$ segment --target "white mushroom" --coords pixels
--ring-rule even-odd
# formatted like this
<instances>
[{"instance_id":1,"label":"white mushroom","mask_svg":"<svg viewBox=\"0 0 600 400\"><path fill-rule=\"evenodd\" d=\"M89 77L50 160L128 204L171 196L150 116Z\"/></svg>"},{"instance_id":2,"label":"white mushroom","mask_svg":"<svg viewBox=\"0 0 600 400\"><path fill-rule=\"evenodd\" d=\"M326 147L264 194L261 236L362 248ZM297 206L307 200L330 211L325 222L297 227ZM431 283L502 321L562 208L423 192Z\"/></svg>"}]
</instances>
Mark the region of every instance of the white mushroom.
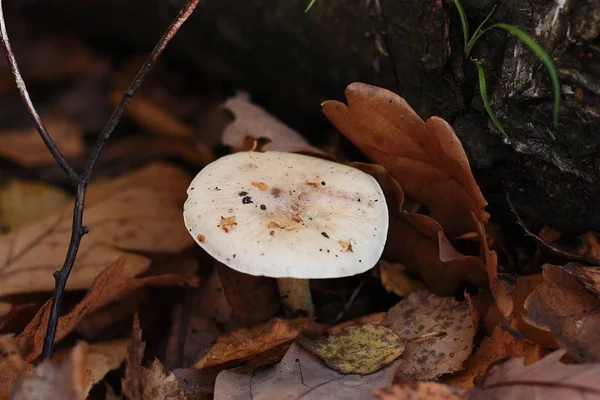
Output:
<instances>
[{"instance_id":1,"label":"white mushroom","mask_svg":"<svg viewBox=\"0 0 600 400\"><path fill-rule=\"evenodd\" d=\"M359 274L373 267L382 255L388 228L388 210L381 187L373 177L355 168L313 157L291 153L273 152L242 152L226 156L208 165L197 175L188 188L188 198L184 207L185 225L198 244L216 260L235 270L252 275L259 275L277 278L284 303L292 312L301 309L313 314L313 307L307 279L344 277Z\"/></svg>"}]
</instances>

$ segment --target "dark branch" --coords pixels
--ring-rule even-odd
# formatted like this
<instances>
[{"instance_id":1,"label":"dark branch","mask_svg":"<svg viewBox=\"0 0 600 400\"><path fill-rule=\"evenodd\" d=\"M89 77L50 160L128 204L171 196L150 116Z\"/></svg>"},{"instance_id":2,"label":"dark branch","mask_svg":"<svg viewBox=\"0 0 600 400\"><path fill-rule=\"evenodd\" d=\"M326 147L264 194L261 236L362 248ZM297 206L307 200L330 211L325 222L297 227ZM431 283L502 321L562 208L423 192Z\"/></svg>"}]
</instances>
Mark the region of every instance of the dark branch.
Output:
<instances>
[{"instance_id":1,"label":"dark branch","mask_svg":"<svg viewBox=\"0 0 600 400\"><path fill-rule=\"evenodd\" d=\"M60 270L54 273L55 283L55 288L42 355L43 360L49 358L52 354L61 306L61 302L67 281L75 261L81 241L84 235L88 233L88 228L82 225L86 191L94 167L100 154L134 95L170 41L193 12L200 0L188 0L172 23L163 35L140 69L137 75L123 96L120 102L99 135L92 149L90 157L81 176L76 173L57 148L51 137L45 128L29 96L27 89L20 73L8 38L2 6L2 1L0 0L0 38L9 64L19 91L27 109L41 137L56 160L76 186L76 193L70 242L64 265Z\"/></svg>"}]
</instances>

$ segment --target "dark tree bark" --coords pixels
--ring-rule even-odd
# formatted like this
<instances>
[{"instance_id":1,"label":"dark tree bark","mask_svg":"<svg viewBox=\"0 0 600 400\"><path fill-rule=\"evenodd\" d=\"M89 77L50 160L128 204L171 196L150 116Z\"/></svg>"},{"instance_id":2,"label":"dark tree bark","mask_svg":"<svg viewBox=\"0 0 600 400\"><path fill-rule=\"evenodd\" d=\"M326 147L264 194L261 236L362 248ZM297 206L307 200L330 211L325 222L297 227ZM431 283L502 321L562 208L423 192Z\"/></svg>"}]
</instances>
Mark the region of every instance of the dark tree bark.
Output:
<instances>
[{"instance_id":1,"label":"dark tree bark","mask_svg":"<svg viewBox=\"0 0 600 400\"><path fill-rule=\"evenodd\" d=\"M534 37L551 55L559 71L563 92L559 128L552 125L552 92L548 73L532 52L515 38L500 30L492 30L480 40L471 56L486 59L486 73L493 106L511 139L506 144L483 110L473 63L462 52L462 34L457 12L450 0L319 0L307 15L302 12L309 0L205 0L167 53L172 60L188 67L190 72L208 73L222 82L251 91L253 97L287 122L305 132L318 132L326 125L318 106L323 99L341 98L346 85L356 80L387 87L402 95L422 116L441 115L453 124L467 151L488 199L492 204L505 205L504 189L520 212L538 227L544 224L575 234L591 230L600 231L600 174L600 78L600 2L596 0L537 0L463 1L472 28L476 27L496 4L497 9L490 22L504 22L519 26ZM84 2L72 0L54 0L50 2L34 2L28 11L61 23L64 29L108 42L118 40L124 45L140 48L151 46L150 40L180 4L179 0L92 0ZM144 16L136 14L141 1L147 7Z\"/></svg>"}]
</instances>

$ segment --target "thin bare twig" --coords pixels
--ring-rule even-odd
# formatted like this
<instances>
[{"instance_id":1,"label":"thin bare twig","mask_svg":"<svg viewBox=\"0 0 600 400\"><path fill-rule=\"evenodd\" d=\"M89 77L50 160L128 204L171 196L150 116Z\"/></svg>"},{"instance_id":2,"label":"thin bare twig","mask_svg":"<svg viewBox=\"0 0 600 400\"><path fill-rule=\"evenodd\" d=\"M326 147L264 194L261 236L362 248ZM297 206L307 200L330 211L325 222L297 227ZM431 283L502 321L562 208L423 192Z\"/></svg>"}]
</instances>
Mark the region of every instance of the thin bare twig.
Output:
<instances>
[{"instance_id":1,"label":"thin bare twig","mask_svg":"<svg viewBox=\"0 0 600 400\"><path fill-rule=\"evenodd\" d=\"M2 1L0 0L0 38L9 64L19 91L29 114L44 142L58 163L76 186L75 202L73 216L72 229L69 247L63 267L54 273L55 283L55 288L42 355L42 359L47 359L52 355L62 298L66 284L76 258L81 241L84 235L88 233L88 228L82 225L86 191L94 167L100 154L137 90L153 67L167 45L183 24L193 12L200 0L188 0L172 23L165 32L140 69L137 75L125 93L106 124L100 133L93 147L88 161L80 177L61 154L43 124L31 100L19 70L9 42L2 6Z\"/></svg>"}]
</instances>

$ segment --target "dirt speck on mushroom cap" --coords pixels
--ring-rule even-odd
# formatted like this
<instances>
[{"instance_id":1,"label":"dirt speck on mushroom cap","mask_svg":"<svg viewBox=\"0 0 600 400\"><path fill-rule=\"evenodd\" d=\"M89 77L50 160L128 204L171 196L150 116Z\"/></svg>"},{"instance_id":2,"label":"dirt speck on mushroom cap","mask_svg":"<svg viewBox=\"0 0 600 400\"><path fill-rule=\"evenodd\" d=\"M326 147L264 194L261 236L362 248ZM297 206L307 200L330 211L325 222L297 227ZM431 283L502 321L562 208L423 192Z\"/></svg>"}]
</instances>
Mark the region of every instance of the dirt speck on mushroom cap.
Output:
<instances>
[{"instance_id":1,"label":"dirt speck on mushroom cap","mask_svg":"<svg viewBox=\"0 0 600 400\"><path fill-rule=\"evenodd\" d=\"M184 210L185 225L194 239L200 232L207 239L203 242L197 240L198 244L217 260L240 272L275 277L312 278L328 278L354 275L372 268L381 256L387 235L388 212L383 193L377 182L369 175L352 167L304 155L277 152L255 153L241 152L224 157L205 167L190 184ZM222 219L235 214L236 228L225 230L220 226ZM349 244L341 247L340 242Z\"/></svg>"}]
</instances>

